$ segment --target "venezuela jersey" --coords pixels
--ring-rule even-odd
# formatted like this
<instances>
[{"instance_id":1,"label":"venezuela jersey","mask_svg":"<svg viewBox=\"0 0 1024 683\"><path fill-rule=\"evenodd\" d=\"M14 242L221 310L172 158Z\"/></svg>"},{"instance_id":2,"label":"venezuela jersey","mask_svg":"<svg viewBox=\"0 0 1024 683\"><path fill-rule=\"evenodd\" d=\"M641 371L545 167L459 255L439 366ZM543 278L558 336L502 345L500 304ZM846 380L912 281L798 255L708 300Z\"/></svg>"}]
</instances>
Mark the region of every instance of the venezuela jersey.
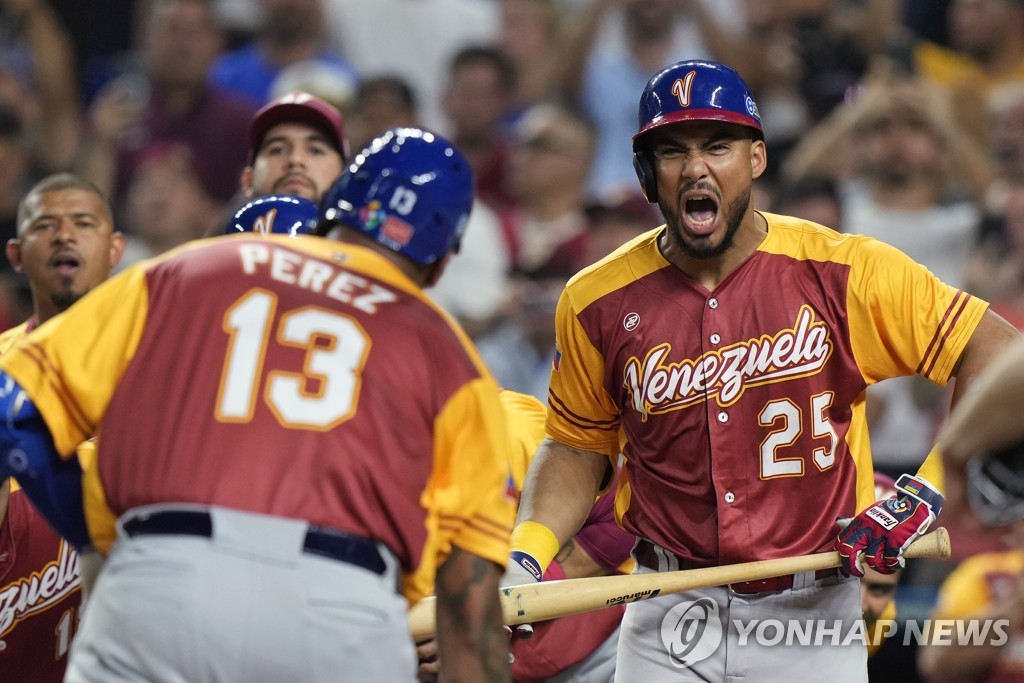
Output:
<instances>
[{"instance_id":1,"label":"venezuela jersey","mask_svg":"<svg viewBox=\"0 0 1024 683\"><path fill-rule=\"evenodd\" d=\"M412 602L431 591L436 568L455 545L505 566L514 502L507 494L506 432L495 384L462 330L389 260L371 250L324 239L237 235L198 241L136 266L105 282L59 317L45 323L0 359L1 366L27 390L48 424L59 453L67 455L88 436L98 434L99 452L85 475L86 518L95 546L104 553L114 541L116 517L138 506L159 503L214 504L252 512L296 518L378 540L395 553L405 574L405 594Z\"/></svg>"},{"instance_id":2,"label":"venezuela jersey","mask_svg":"<svg viewBox=\"0 0 1024 683\"><path fill-rule=\"evenodd\" d=\"M808 554L831 548L837 532L836 518L851 517L875 501L865 413L865 387L889 377L918 374L944 385L988 304L944 284L900 251L871 238L840 233L803 220L763 213L769 227L765 238L755 252L710 292L670 264L657 249L660 228L642 235L571 279L560 298L556 315L556 355L551 376L546 433L569 446L605 453L614 460L624 433L623 468L615 509L624 528L702 567Z\"/></svg>"}]
</instances>

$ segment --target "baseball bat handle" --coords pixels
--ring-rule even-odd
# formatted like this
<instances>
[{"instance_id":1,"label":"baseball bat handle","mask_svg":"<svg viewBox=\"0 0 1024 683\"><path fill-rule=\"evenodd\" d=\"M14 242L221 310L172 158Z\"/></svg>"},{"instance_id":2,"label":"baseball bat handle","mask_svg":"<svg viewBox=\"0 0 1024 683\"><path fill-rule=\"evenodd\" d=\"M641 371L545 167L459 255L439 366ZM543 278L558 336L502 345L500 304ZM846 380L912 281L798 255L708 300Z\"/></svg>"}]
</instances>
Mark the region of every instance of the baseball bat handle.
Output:
<instances>
[{"instance_id":1,"label":"baseball bat handle","mask_svg":"<svg viewBox=\"0 0 1024 683\"><path fill-rule=\"evenodd\" d=\"M558 618L688 590L757 580L801 572L841 567L839 552L831 551L815 554L687 570L560 580L500 588L499 595L505 624L514 625ZM918 538L904 550L904 557L949 559L951 552L951 545L947 529L941 527ZM434 635L436 622L436 597L430 596L418 601L409 611L410 630L415 640L422 640Z\"/></svg>"}]
</instances>

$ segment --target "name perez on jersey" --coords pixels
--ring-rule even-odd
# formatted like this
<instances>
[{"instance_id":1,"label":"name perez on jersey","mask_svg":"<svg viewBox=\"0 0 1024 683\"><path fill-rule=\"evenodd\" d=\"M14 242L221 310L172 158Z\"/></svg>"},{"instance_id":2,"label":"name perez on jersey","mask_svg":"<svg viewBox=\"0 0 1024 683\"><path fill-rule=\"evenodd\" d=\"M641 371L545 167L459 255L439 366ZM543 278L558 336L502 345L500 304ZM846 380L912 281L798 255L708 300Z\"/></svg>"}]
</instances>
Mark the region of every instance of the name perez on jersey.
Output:
<instances>
[{"instance_id":1,"label":"name perez on jersey","mask_svg":"<svg viewBox=\"0 0 1024 683\"><path fill-rule=\"evenodd\" d=\"M672 349L671 344L663 343L650 350L642 360L634 356L628 359L624 368L624 385L629 394L631 406L646 419L650 414L659 414L683 408L714 397L720 406L725 407L737 402L747 387L807 376L820 371L830 356L834 347L826 322L815 320L814 310L806 304L799 309L794 326L772 335L763 335L702 354L699 358L664 363Z\"/></svg>"},{"instance_id":2,"label":"name perez on jersey","mask_svg":"<svg viewBox=\"0 0 1024 683\"><path fill-rule=\"evenodd\" d=\"M379 305L397 301L397 296L389 290L350 272L332 266L322 261L279 247L260 244L247 243L239 246L238 252L243 271L246 275L255 275L263 266L271 279L308 290L349 305L368 314L376 314Z\"/></svg>"},{"instance_id":3,"label":"name perez on jersey","mask_svg":"<svg viewBox=\"0 0 1024 683\"><path fill-rule=\"evenodd\" d=\"M4 637L21 620L33 614L46 610L77 588L79 584L79 570L78 555L66 541L62 541L58 557L30 576L21 578L5 586L0 587L0 638Z\"/></svg>"}]
</instances>

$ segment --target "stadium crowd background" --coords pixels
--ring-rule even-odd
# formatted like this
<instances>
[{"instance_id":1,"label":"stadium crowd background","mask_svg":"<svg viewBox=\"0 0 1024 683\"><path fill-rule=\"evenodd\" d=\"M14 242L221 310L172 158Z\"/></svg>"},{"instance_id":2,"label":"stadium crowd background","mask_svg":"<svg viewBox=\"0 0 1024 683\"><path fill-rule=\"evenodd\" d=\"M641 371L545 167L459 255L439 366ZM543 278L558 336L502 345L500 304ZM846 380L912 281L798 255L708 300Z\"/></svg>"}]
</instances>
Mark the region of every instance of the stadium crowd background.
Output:
<instances>
[{"instance_id":1,"label":"stadium crowd background","mask_svg":"<svg viewBox=\"0 0 1024 683\"><path fill-rule=\"evenodd\" d=\"M246 125L260 104L297 89L325 98L342 110L353 151L388 126L416 124L440 131L461 147L476 169L478 199L464 253L433 295L463 322L502 385L544 399L552 354L554 302L568 276L661 221L657 209L641 197L630 161L638 97L648 77L662 66L687 58L710 58L737 68L754 90L765 125L770 173L756 183L757 207L808 218L843 231L871 234L898 247L941 277L991 302L997 313L1024 327L1024 0L92 0L0 0L0 234L14 237L17 203L34 181L62 169L87 177L110 195L129 246L121 267L215 231L242 202L238 178L247 161ZM895 475L924 458L948 404L948 393L908 379L880 384L869 394L876 468ZM949 510L941 521L954 529L954 561L910 564L896 593L900 619L926 618L933 608L941 581L967 556L1005 547L1004 534L975 526L965 511ZM26 282L5 260L0 268L0 330L19 324L32 313ZM891 641L871 660L872 680L915 680L913 650Z\"/></svg>"}]
</instances>

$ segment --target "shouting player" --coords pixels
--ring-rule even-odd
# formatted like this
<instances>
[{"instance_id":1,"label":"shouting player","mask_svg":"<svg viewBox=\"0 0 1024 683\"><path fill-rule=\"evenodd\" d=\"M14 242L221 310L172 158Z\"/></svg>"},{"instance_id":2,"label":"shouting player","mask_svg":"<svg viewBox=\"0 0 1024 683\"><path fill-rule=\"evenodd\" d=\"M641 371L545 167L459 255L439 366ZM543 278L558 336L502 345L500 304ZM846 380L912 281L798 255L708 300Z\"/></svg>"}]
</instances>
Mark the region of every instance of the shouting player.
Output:
<instances>
[{"instance_id":1,"label":"shouting player","mask_svg":"<svg viewBox=\"0 0 1024 683\"><path fill-rule=\"evenodd\" d=\"M56 683L63 680L69 647L78 626L81 606L80 567L96 558L79 556L66 540L59 537L32 505L14 480L7 478L0 481L0 643L0 681L18 681L22 683ZM0 335L0 353L4 353L36 327L59 314L107 278L120 259L125 245L122 234L114 230L111 209L107 200L94 185L69 174L55 174L44 179L31 188L19 204L17 236L7 243L7 255L13 267L27 277L32 294L34 315L24 323ZM89 460L94 449L91 441L78 446L83 460Z\"/></svg>"},{"instance_id":2,"label":"shouting player","mask_svg":"<svg viewBox=\"0 0 1024 683\"><path fill-rule=\"evenodd\" d=\"M717 62L689 61L671 65L652 77L641 96L634 147L636 172L648 200L658 203L666 222L574 276L560 297L556 315L557 350L550 385L547 435L528 475L512 540L512 560L544 567L578 528L612 470L622 431L626 444L616 509L624 528L640 537L633 554L644 573L812 554L835 547L843 557L843 570L812 572L680 593L628 605L616 661L618 680L648 682L745 678L770 681L806 679L809 671L826 672L831 681L866 681L866 653L862 638L834 648L831 634L861 627L860 563L889 574L903 565L902 549L933 522L942 505L933 458L925 476L900 476L895 497L875 504L864 405L866 386L889 377L918 374L942 385L957 376L953 401L996 353L1019 334L981 301L944 284L899 251L870 238L843 234L805 220L754 210L751 187L767 166L759 108L739 74ZM780 643L739 629L766 619L777 619L781 628L831 628L796 641L789 632Z\"/></svg>"},{"instance_id":3,"label":"shouting player","mask_svg":"<svg viewBox=\"0 0 1024 683\"><path fill-rule=\"evenodd\" d=\"M417 665L405 615L409 604L437 586L439 639L447 681L507 681L508 650L496 594L514 513L503 449L506 436L496 385L463 332L424 295L459 245L472 201L472 174L464 157L446 139L415 129L397 129L375 140L332 186L323 203L318 229L330 239L245 235L206 239L128 269L0 358L0 470L49 482L54 495L32 500L58 522L68 517L60 490L72 486L59 469L82 439L102 427L101 449L84 482L88 540L108 556L70 657L68 683L132 681L412 681ZM80 534L85 520L71 520L67 534Z\"/></svg>"}]
</instances>

